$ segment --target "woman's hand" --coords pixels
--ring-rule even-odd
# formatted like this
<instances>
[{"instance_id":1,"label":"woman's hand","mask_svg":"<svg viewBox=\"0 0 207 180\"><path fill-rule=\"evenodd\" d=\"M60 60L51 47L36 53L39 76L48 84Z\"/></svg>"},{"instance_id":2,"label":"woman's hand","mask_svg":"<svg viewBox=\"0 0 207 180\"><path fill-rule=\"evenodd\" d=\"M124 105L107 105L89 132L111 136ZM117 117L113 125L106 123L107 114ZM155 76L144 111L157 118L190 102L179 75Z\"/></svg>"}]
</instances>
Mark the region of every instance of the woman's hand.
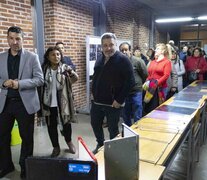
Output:
<instances>
[{"instance_id":1,"label":"woman's hand","mask_svg":"<svg viewBox=\"0 0 207 180\"><path fill-rule=\"evenodd\" d=\"M73 69L69 66L66 66L66 71L69 72L70 75Z\"/></svg>"},{"instance_id":2,"label":"woman's hand","mask_svg":"<svg viewBox=\"0 0 207 180\"><path fill-rule=\"evenodd\" d=\"M200 73L200 69L196 69L195 71L196 73Z\"/></svg>"},{"instance_id":3,"label":"woman's hand","mask_svg":"<svg viewBox=\"0 0 207 180\"><path fill-rule=\"evenodd\" d=\"M177 89L178 88L172 87L171 90L171 92L175 92Z\"/></svg>"}]
</instances>

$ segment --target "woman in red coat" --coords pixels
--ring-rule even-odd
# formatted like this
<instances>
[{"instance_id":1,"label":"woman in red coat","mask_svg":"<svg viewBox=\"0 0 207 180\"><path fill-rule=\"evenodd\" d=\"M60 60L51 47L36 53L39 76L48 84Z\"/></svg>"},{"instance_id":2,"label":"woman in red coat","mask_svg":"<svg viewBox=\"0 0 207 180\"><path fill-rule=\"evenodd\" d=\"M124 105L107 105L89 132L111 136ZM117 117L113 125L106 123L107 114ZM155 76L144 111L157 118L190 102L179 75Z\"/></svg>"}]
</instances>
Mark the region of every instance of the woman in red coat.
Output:
<instances>
[{"instance_id":1,"label":"woman in red coat","mask_svg":"<svg viewBox=\"0 0 207 180\"><path fill-rule=\"evenodd\" d=\"M200 48L198 47L197 47L193 50L192 55L193 56L188 57L186 62L185 65L186 73L187 71L188 81L190 83L194 81L190 79L189 78L190 78L189 74L194 71L198 76L198 80L202 80L204 79L204 75L207 70L207 63L205 59L202 55L202 52Z\"/></svg>"},{"instance_id":2,"label":"woman in red coat","mask_svg":"<svg viewBox=\"0 0 207 180\"><path fill-rule=\"evenodd\" d=\"M155 55L155 59L149 63L148 68L148 75L147 80L143 86L143 89L146 91L144 99L144 104L145 108L144 109L144 113L148 113L157 107L165 100L167 93L167 80L169 77L172 69L171 64L171 60L170 62L169 57L171 53L171 47L162 43L156 45Z\"/></svg>"}]
</instances>

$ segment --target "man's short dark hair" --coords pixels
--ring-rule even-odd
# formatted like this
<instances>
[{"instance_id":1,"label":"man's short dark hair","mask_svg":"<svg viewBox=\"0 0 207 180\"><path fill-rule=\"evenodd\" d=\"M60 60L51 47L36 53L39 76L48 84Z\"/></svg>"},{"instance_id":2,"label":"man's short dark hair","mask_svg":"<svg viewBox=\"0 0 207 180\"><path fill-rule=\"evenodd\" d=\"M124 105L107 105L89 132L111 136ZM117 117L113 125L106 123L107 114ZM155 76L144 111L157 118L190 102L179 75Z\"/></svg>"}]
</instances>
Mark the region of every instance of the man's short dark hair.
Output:
<instances>
[{"instance_id":1,"label":"man's short dark hair","mask_svg":"<svg viewBox=\"0 0 207 180\"><path fill-rule=\"evenodd\" d=\"M127 46L128 44L129 50L130 52L131 50L131 45L127 42L123 42L119 45L119 49L121 52L121 46L126 44Z\"/></svg>"},{"instance_id":2,"label":"man's short dark hair","mask_svg":"<svg viewBox=\"0 0 207 180\"><path fill-rule=\"evenodd\" d=\"M9 34L9 32L14 32L22 35L23 38L24 36L23 30L19 27L17 26L12 26L8 29L7 34L8 36Z\"/></svg>"},{"instance_id":3,"label":"man's short dark hair","mask_svg":"<svg viewBox=\"0 0 207 180\"><path fill-rule=\"evenodd\" d=\"M61 41L57 42L56 41L56 46L58 46L60 44L64 45L65 44Z\"/></svg>"},{"instance_id":4,"label":"man's short dark hair","mask_svg":"<svg viewBox=\"0 0 207 180\"><path fill-rule=\"evenodd\" d=\"M103 41L103 39L112 39L116 40L116 38L115 34L108 32L106 33L104 33L101 37L101 44Z\"/></svg>"}]
</instances>

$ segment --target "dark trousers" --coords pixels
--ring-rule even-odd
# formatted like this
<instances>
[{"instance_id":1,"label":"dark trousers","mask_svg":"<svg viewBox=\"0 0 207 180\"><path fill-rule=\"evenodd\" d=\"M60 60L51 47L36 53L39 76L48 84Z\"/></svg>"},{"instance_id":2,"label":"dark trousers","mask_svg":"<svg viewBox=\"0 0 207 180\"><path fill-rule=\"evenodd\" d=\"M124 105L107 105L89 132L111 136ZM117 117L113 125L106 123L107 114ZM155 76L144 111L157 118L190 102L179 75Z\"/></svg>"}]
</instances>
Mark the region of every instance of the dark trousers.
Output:
<instances>
[{"instance_id":1,"label":"dark trousers","mask_svg":"<svg viewBox=\"0 0 207 180\"><path fill-rule=\"evenodd\" d=\"M48 131L49 136L52 143L52 146L55 147L60 147L59 145L58 136L58 132L57 128L58 122L58 114L57 107L51 107L50 110L50 116L46 118L46 120ZM70 142L71 140L72 131L71 124L69 123L65 124L64 123L62 133L65 139L66 143Z\"/></svg>"},{"instance_id":2,"label":"dark trousers","mask_svg":"<svg viewBox=\"0 0 207 180\"><path fill-rule=\"evenodd\" d=\"M20 157L19 162L21 168L25 169L25 160L28 156L32 156L33 154L33 148L34 120L34 114L28 114L21 100L7 100L4 109L2 113L0 113L0 169L6 169L11 166L13 166L11 151L10 145L11 141L11 131L13 127L15 119L17 120L20 134L22 141Z\"/></svg>"},{"instance_id":3,"label":"dark trousers","mask_svg":"<svg viewBox=\"0 0 207 180\"><path fill-rule=\"evenodd\" d=\"M121 108L117 109L112 107L100 105L97 105L92 102L91 111L90 113L91 117L91 123L98 145L102 146L104 141L104 136L102 124L103 124L104 117L106 116L108 126L109 136L110 134L110 139L112 139L118 135L119 133L118 124L120 117Z\"/></svg>"}]
</instances>

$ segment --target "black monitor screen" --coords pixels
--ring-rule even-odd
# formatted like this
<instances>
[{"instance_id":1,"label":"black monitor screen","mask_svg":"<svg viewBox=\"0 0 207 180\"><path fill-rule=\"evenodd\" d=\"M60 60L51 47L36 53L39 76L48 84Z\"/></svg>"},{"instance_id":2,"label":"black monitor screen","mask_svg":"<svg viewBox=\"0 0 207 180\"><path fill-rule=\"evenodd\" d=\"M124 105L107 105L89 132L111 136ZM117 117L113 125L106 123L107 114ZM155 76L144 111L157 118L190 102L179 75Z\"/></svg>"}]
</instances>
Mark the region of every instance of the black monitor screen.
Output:
<instances>
[{"instance_id":1,"label":"black monitor screen","mask_svg":"<svg viewBox=\"0 0 207 180\"><path fill-rule=\"evenodd\" d=\"M27 175L27 179L30 180L44 180L48 179L53 180L64 180L68 179L75 180L97 180L98 172L97 163L93 161L74 160L72 159L55 158L35 157L31 157L26 160Z\"/></svg>"}]
</instances>

